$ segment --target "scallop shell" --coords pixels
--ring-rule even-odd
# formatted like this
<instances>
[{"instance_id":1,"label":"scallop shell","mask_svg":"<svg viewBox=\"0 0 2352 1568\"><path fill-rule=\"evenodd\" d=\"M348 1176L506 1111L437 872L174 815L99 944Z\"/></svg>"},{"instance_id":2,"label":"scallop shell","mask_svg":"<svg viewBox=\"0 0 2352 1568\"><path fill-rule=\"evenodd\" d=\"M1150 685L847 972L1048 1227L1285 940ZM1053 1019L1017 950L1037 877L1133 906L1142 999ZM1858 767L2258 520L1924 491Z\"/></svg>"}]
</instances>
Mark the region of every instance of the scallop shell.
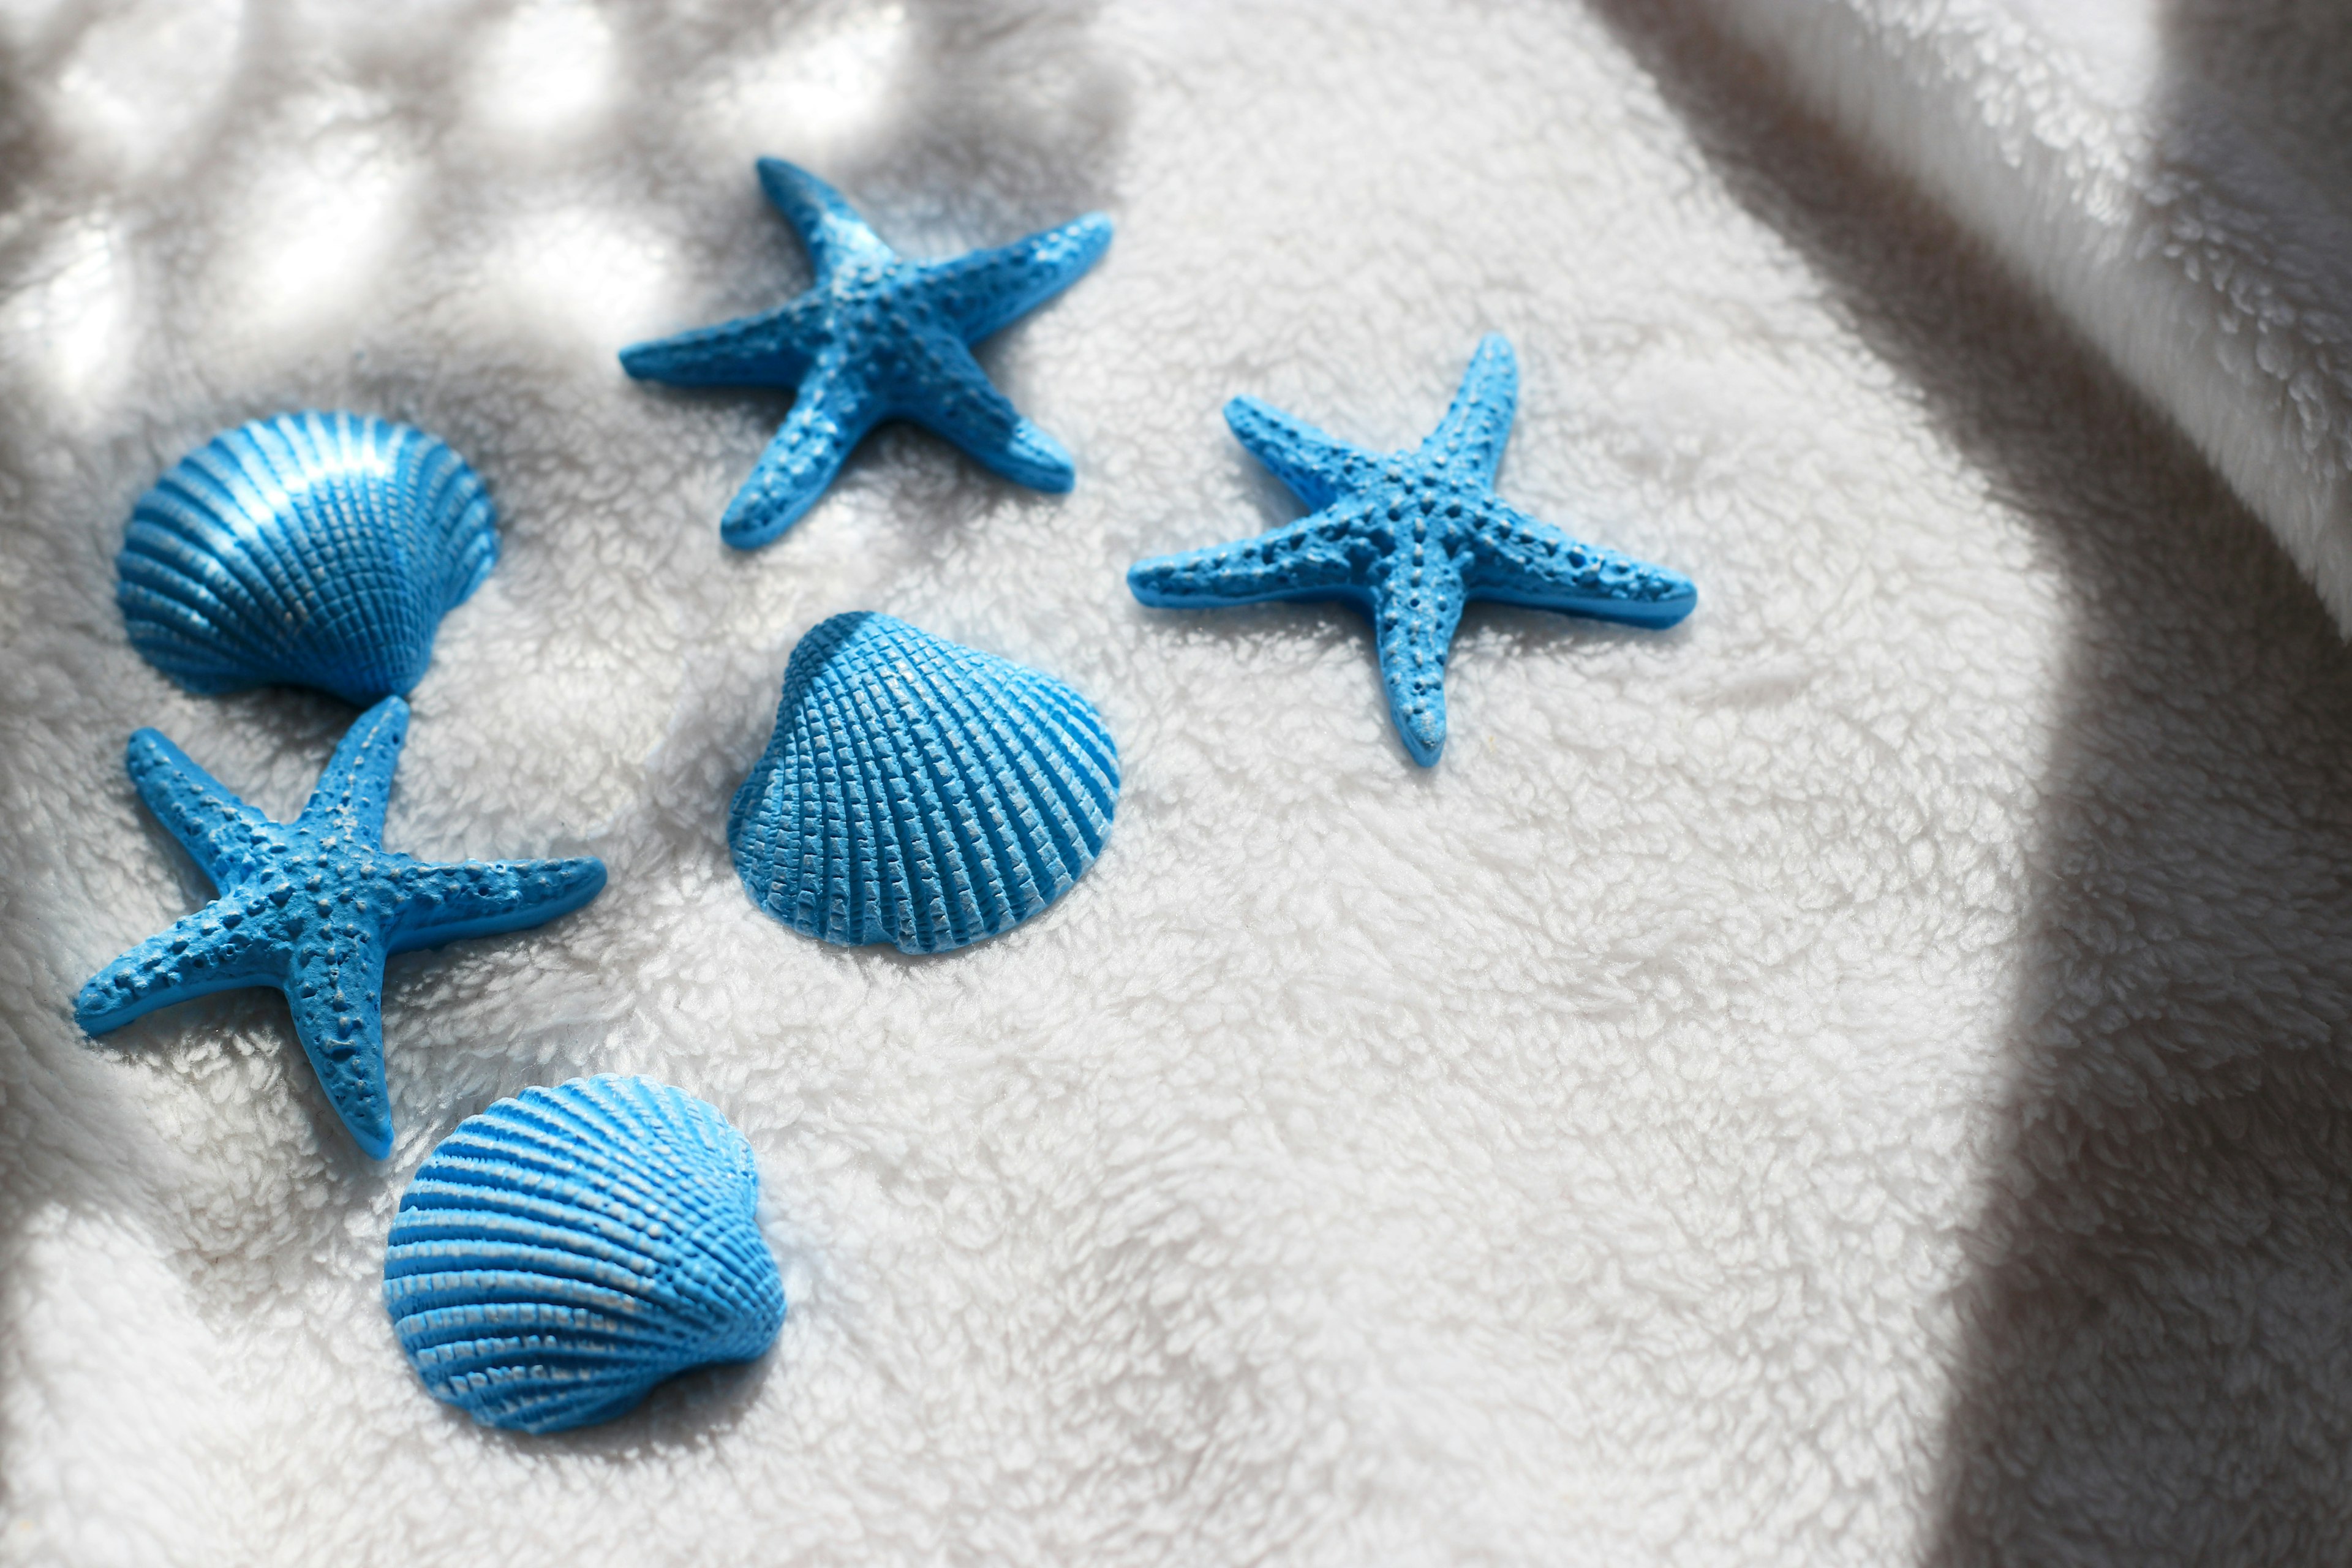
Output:
<instances>
[{"instance_id":1,"label":"scallop shell","mask_svg":"<svg viewBox=\"0 0 2352 1568\"><path fill-rule=\"evenodd\" d=\"M428 1392L489 1426L540 1434L598 1422L624 1414L660 1381L694 1366L756 1359L772 1342L787 1310L778 1268L754 1220L759 1175L750 1146L713 1107L679 1090L643 1078L595 1076L506 1099L460 1123L417 1170L401 1201L386 1250L384 1299L400 1342Z\"/></svg>"},{"instance_id":2,"label":"scallop shell","mask_svg":"<svg viewBox=\"0 0 2352 1568\"><path fill-rule=\"evenodd\" d=\"M885 615L857 612L829 618L804 636L790 659L772 740L733 799L728 832L737 868L754 902L797 931L847 945L889 941L907 952L943 952L1002 932L1059 898L1099 854L1113 816L1119 782L1116 748L1093 706L1063 683L1018 665L934 637Z\"/></svg>"},{"instance_id":3,"label":"scallop shell","mask_svg":"<svg viewBox=\"0 0 2352 1568\"><path fill-rule=\"evenodd\" d=\"M134 647L187 689L210 695L268 683L315 687L362 705L409 690L425 673L441 617L477 588L497 559L494 508L479 479L448 446L425 432L364 416L316 412L277 416L232 429L181 459L136 503L119 559L117 596Z\"/></svg>"}]
</instances>

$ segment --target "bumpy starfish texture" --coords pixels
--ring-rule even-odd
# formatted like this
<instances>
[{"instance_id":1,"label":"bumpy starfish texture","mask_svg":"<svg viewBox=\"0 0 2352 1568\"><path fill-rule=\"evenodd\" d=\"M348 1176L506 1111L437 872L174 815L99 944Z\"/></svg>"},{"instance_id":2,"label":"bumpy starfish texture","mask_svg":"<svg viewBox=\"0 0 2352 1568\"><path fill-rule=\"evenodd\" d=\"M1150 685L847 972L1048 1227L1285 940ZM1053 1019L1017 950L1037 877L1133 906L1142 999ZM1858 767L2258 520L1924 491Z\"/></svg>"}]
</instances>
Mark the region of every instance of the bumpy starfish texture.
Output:
<instances>
[{"instance_id":1,"label":"bumpy starfish texture","mask_svg":"<svg viewBox=\"0 0 2352 1568\"><path fill-rule=\"evenodd\" d=\"M434 864L384 849L381 843L391 784L409 718L406 703L395 696L371 707L345 734L305 808L293 824L278 824L245 804L155 730L141 729L128 742L127 769L142 799L220 890L215 900L117 959L84 985L76 1001L77 1021L91 1034L103 1033L169 1004L234 987L269 986L287 995L298 1036L329 1098L355 1141L374 1159L389 1154L393 1131L384 1073L380 994L389 954L540 924L587 903L605 884L605 869L596 858Z\"/></svg>"},{"instance_id":2,"label":"bumpy starfish texture","mask_svg":"<svg viewBox=\"0 0 2352 1568\"><path fill-rule=\"evenodd\" d=\"M763 190L804 242L815 272L814 287L780 309L623 350L620 358L628 375L680 385L797 387L791 414L721 518L721 538L737 548L752 549L776 539L814 504L861 437L885 418L908 418L935 431L1000 476L1044 491L1067 491L1075 479L1070 457L1053 437L1024 417L983 374L968 348L1062 290L1085 272L1108 246L1112 225L1097 213L994 249L935 263L910 262L888 247L831 186L793 164L764 158L757 165Z\"/></svg>"},{"instance_id":3,"label":"bumpy starfish texture","mask_svg":"<svg viewBox=\"0 0 2352 1568\"><path fill-rule=\"evenodd\" d=\"M1444 419L1417 449L1381 456L1338 439L1254 398L1235 398L1224 410L1234 435L1307 505L1312 515L1253 539L1139 562L1129 571L1129 590L1146 605L1185 608L1219 607L1273 600L1342 600L1371 616L1393 721L1410 754L1424 767L1438 761L1446 733L1443 677L1452 637L1465 601L1483 598L1650 627L1666 627L1684 618L1696 604L1694 585L1676 574L1580 542L1508 506L1492 486L1515 413L1517 380L1515 358L1504 337L1484 338Z\"/></svg>"}]
</instances>

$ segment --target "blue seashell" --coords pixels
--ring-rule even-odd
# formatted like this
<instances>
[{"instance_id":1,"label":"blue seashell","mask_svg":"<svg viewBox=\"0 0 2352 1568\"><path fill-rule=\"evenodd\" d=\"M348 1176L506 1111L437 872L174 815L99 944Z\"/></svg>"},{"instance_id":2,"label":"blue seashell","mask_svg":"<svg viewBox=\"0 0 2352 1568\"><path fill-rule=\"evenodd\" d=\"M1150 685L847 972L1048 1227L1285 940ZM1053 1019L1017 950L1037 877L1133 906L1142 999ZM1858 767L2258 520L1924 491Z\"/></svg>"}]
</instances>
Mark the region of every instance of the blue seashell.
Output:
<instances>
[{"instance_id":1,"label":"blue seashell","mask_svg":"<svg viewBox=\"0 0 2352 1568\"><path fill-rule=\"evenodd\" d=\"M736 867L755 904L802 933L848 945L888 941L909 953L943 952L1002 932L1058 899L1101 852L1120 786L1116 748L1094 707L1064 683L1006 660L946 641L885 615L837 615L812 629L793 651L772 742L733 799L728 831Z\"/></svg>"},{"instance_id":2,"label":"blue seashell","mask_svg":"<svg viewBox=\"0 0 2352 1568\"><path fill-rule=\"evenodd\" d=\"M462 1121L417 1170L401 1201L387 1245L383 1299L404 1352L429 1392L490 1426L541 1434L599 1422L625 1414L661 1380L700 1365L754 1360L771 1344L787 1311L779 1271L755 1221L758 1173L751 1147L711 1105L651 1079L604 1075L524 1091Z\"/></svg>"},{"instance_id":3,"label":"blue seashell","mask_svg":"<svg viewBox=\"0 0 2352 1568\"><path fill-rule=\"evenodd\" d=\"M448 446L425 432L364 416L317 412L275 416L228 431L178 461L136 504L118 561L117 595L133 647L182 687L210 695L270 683L314 687L362 706L410 690L425 671L440 618L477 589L498 558L494 508L478 477Z\"/></svg>"}]
</instances>

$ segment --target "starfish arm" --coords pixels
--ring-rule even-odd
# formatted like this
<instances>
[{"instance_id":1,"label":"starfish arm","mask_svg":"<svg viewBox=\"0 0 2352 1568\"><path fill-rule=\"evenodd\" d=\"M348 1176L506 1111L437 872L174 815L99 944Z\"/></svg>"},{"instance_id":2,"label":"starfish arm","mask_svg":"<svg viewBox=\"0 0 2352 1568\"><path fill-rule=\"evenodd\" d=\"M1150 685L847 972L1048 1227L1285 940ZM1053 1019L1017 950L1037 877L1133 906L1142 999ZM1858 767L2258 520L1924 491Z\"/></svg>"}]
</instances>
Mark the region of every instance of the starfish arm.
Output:
<instances>
[{"instance_id":1,"label":"starfish arm","mask_svg":"<svg viewBox=\"0 0 2352 1568\"><path fill-rule=\"evenodd\" d=\"M1696 587L1679 574L1575 540L1556 528L1499 505L1475 531L1472 563L1465 576L1471 596L1653 628L1671 626L1688 616L1697 601Z\"/></svg>"},{"instance_id":2,"label":"starfish arm","mask_svg":"<svg viewBox=\"0 0 2352 1568\"><path fill-rule=\"evenodd\" d=\"M394 952L433 947L451 941L533 928L588 903L604 887L607 874L602 861L591 857L555 860L527 860L413 866L403 876L401 910L393 925L389 944Z\"/></svg>"},{"instance_id":3,"label":"starfish arm","mask_svg":"<svg viewBox=\"0 0 2352 1568\"><path fill-rule=\"evenodd\" d=\"M1236 438L1310 510L1320 510L1360 487L1378 462L1371 454L1340 440L1255 397L1235 397L1225 405L1224 416Z\"/></svg>"},{"instance_id":4,"label":"starfish arm","mask_svg":"<svg viewBox=\"0 0 2352 1568\"><path fill-rule=\"evenodd\" d=\"M1276 600L1342 597L1370 605L1364 568L1375 552L1348 523L1318 514L1257 537L1136 562L1127 575L1130 591L1140 603L1158 607L1219 607Z\"/></svg>"},{"instance_id":5,"label":"starfish arm","mask_svg":"<svg viewBox=\"0 0 2352 1568\"><path fill-rule=\"evenodd\" d=\"M1452 640L1465 598L1461 577L1451 563L1441 559L1437 563L1395 571L1379 592L1373 614L1380 663L1393 721L1409 754L1423 767L1433 765L1442 754L1446 731L1444 678Z\"/></svg>"},{"instance_id":6,"label":"starfish arm","mask_svg":"<svg viewBox=\"0 0 2352 1568\"><path fill-rule=\"evenodd\" d=\"M624 370L631 378L682 386L790 386L798 384L814 363L823 333L822 310L805 296L780 309L623 348L619 355Z\"/></svg>"},{"instance_id":7,"label":"starfish arm","mask_svg":"<svg viewBox=\"0 0 2352 1568\"><path fill-rule=\"evenodd\" d=\"M156 817L191 856L217 889L226 891L239 882L256 864L255 847L274 825L257 810L244 803L157 731L143 728L131 735L126 749L126 769L136 790Z\"/></svg>"},{"instance_id":8,"label":"starfish arm","mask_svg":"<svg viewBox=\"0 0 2352 1568\"><path fill-rule=\"evenodd\" d=\"M791 413L723 513L720 524L721 539L735 548L748 550L768 543L795 523L822 496L852 450L886 411L864 383L849 374L837 360L821 359L802 383Z\"/></svg>"},{"instance_id":9,"label":"starfish arm","mask_svg":"<svg viewBox=\"0 0 2352 1568\"><path fill-rule=\"evenodd\" d=\"M325 1094L356 1142L372 1158L383 1159L389 1154L393 1131L385 1079L381 999L387 948L381 937L360 928L347 927L339 934L329 931L296 949L284 986L298 1037Z\"/></svg>"},{"instance_id":10,"label":"starfish arm","mask_svg":"<svg viewBox=\"0 0 2352 1568\"><path fill-rule=\"evenodd\" d=\"M776 158L761 158L757 164L759 179L769 200L792 226L808 250L820 286L843 268L862 263L887 263L897 256L832 186L802 168Z\"/></svg>"},{"instance_id":11,"label":"starfish arm","mask_svg":"<svg viewBox=\"0 0 2352 1568\"><path fill-rule=\"evenodd\" d=\"M220 899L118 957L83 985L75 1001L76 1022L89 1034L105 1033L160 1007L226 989L279 984L286 952L258 916L259 901L234 897Z\"/></svg>"},{"instance_id":12,"label":"starfish arm","mask_svg":"<svg viewBox=\"0 0 2352 1568\"><path fill-rule=\"evenodd\" d=\"M1515 355L1507 338L1492 332L1481 340L1449 408L1434 432L1422 445L1417 455L1456 474L1490 486L1499 468L1515 415L1519 380Z\"/></svg>"},{"instance_id":13,"label":"starfish arm","mask_svg":"<svg viewBox=\"0 0 2352 1568\"><path fill-rule=\"evenodd\" d=\"M904 416L931 429L1001 477L1042 491L1063 494L1074 488L1075 468L1069 454L1051 435L1020 415L1012 403L991 383L963 343L947 337L929 343L937 373L924 380L920 398L908 398L901 408Z\"/></svg>"},{"instance_id":14,"label":"starfish arm","mask_svg":"<svg viewBox=\"0 0 2352 1568\"><path fill-rule=\"evenodd\" d=\"M1105 252L1113 234L1109 218L1097 212L1002 247L925 267L925 280L932 299L954 324L965 342L975 342L996 331L1061 291L1085 274Z\"/></svg>"},{"instance_id":15,"label":"starfish arm","mask_svg":"<svg viewBox=\"0 0 2352 1568\"><path fill-rule=\"evenodd\" d=\"M395 696L383 699L361 715L341 738L301 815L298 826L327 829L348 843L380 844L393 779L408 726L410 710L404 700Z\"/></svg>"}]
</instances>

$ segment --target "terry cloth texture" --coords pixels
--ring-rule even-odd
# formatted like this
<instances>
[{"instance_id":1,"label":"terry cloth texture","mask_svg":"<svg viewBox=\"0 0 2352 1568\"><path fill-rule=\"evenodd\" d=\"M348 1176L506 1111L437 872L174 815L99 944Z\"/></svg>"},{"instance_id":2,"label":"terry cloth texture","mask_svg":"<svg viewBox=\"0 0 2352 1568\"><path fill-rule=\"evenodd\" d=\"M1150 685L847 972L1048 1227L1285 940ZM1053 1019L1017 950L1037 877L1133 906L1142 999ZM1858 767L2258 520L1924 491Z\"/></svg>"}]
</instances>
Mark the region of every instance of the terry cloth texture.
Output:
<instances>
[{"instance_id":1,"label":"terry cloth texture","mask_svg":"<svg viewBox=\"0 0 2352 1568\"><path fill-rule=\"evenodd\" d=\"M1507 4L180 5L30 0L0 18L0 1561L34 1564L2250 1563L2352 1554L2352 664L2323 605L2347 605L2341 374L2346 35L2326 6L1650 0ZM394 960L383 1005L398 1143L374 1165L340 1131L268 993L223 994L90 1042L70 1022L80 981L206 893L122 776L124 737L152 723L265 810L294 810L351 710L286 691L193 699L138 661L111 603L111 559L133 499L179 453L238 420L312 405L409 420L451 441L499 500L502 562L445 626L394 797L387 842L420 856L601 855L609 889L556 925ZM765 1361L669 1384L625 1422L543 1441L488 1434L415 1388L379 1302L382 1246L402 1184L439 1135L499 1096L593 1070L649 1073L715 1103L752 1142L793 1314ZM752 908L726 856L726 804L765 741L788 651L821 618L874 608L1070 680L1118 737L1126 784L1104 858L1066 900L1007 937L928 960L804 941ZM1417 441L1486 330L1517 346L1523 392L1500 493L1530 513L1695 579L1697 614L1662 636L1474 605L1454 648L1446 757L1424 773L1396 742L1362 619L1331 605L1178 615L1132 602L1126 565L1297 515L1218 417L1247 392L1368 446ZM795 531L757 554L727 551L715 522L790 399L632 385L617 347L786 299L807 270L751 173L762 153L815 169L909 256L954 254L1102 207L1119 233L1097 271L982 351L999 384L1076 458L1066 498L1007 486L919 431L879 433Z\"/></svg>"}]
</instances>

